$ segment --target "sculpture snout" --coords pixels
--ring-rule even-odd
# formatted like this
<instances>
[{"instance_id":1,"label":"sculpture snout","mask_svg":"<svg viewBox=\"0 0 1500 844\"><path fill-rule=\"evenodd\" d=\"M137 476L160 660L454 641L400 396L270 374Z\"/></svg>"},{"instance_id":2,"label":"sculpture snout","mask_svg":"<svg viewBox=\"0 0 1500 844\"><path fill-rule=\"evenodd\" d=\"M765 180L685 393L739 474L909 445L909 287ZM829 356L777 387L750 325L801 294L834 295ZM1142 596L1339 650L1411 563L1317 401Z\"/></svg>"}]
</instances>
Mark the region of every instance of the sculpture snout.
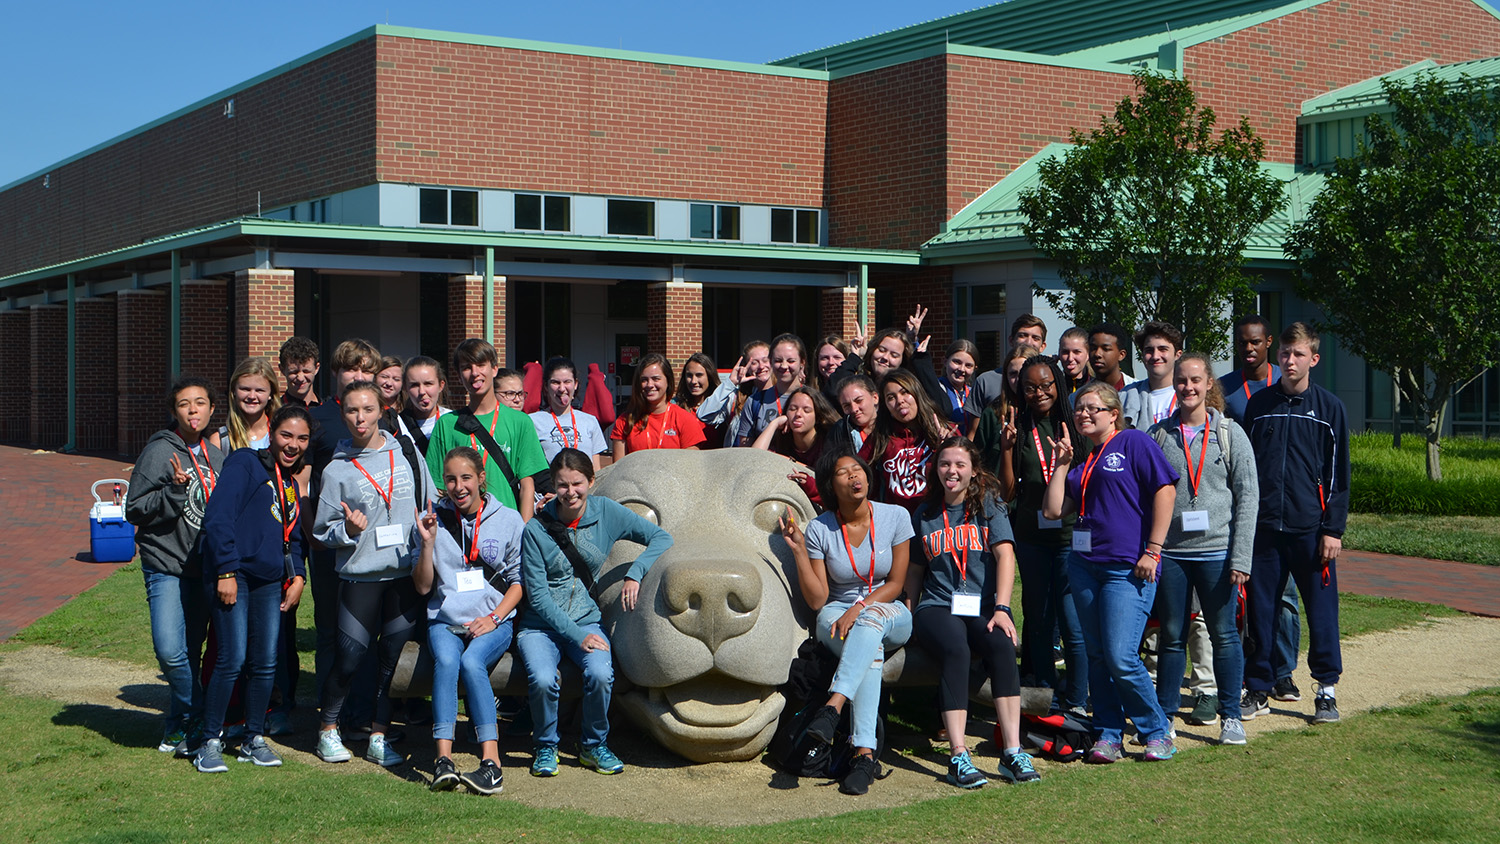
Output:
<instances>
[{"instance_id":1,"label":"sculpture snout","mask_svg":"<svg viewBox=\"0 0 1500 844\"><path fill-rule=\"evenodd\" d=\"M760 612L763 585L760 572L749 563L733 559L708 559L676 558L664 574L661 589L669 614L669 621L679 631L705 643L711 651L716 651L723 642L749 632L755 624Z\"/></svg>"}]
</instances>

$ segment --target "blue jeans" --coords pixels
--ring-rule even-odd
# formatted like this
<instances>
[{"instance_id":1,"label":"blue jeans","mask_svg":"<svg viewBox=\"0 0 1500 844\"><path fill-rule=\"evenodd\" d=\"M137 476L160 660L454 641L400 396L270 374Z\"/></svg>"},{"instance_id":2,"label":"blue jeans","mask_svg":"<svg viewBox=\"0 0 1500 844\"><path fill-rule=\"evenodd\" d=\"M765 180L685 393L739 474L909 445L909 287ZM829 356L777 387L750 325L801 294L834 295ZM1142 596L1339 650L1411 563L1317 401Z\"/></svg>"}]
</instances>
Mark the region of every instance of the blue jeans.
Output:
<instances>
[{"instance_id":1,"label":"blue jeans","mask_svg":"<svg viewBox=\"0 0 1500 844\"><path fill-rule=\"evenodd\" d=\"M1060 627L1063 641L1066 676L1058 701L1063 709L1086 706L1088 696L1088 654L1067 578L1067 559L1070 552L1065 545L1053 546L1016 541L1015 552L1022 585L1022 645L1029 655L1037 682L1048 688L1058 688L1052 645L1053 631Z\"/></svg>"},{"instance_id":2,"label":"blue jeans","mask_svg":"<svg viewBox=\"0 0 1500 844\"><path fill-rule=\"evenodd\" d=\"M1289 578L1285 589L1282 594L1276 621L1276 627L1272 649L1272 662L1276 679L1279 680L1290 676L1297 667L1301 634L1297 588L1295 580Z\"/></svg>"},{"instance_id":3,"label":"blue jeans","mask_svg":"<svg viewBox=\"0 0 1500 844\"><path fill-rule=\"evenodd\" d=\"M555 631L528 627L516 633L516 645L524 663L528 678L528 695L534 728L534 740L537 745L557 746L558 742L558 704L560 693L560 664L564 654L579 667L583 674L582 727L581 744L587 749L606 744L609 731L608 713L614 680L612 657L610 651L598 650L590 652ZM582 627L583 632L607 639L600 625L596 623Z\"/></svg>"},{"instance_id":4,"label":"blue jeans","mask_svg":"<svg viewBox=\"0 0 1500 844\"><path fill-rule=\"evenodd\" d=\"M1132 563L1092 564L1076 552L1070 554L1068 562L1069 581L1088 651L1093 720L1100 741L1122 742L1126 715L1131 719L1140 735L1148 741L1165 736L1170 726L1158 702L1155 686L1139 655L1140 645L1158 584L1135 577Z\"/></svg>"},{"instance_id":5,"label":"blue jeans","mask_svg":"<svg viewBox=\"0 0 1500 844\"><path fill-rule=\"evenodd\" d=\"M247 668L244 700L247 736L264 735L265 718L273 684L280 629L280 604L282 597L282 584L280 580L261 581L237 574L238 590L236 604L224 606L212 591L216 585L211 581L205 583L217 640L218 654L212 677L206 691L204 735L210 738L219 736L234 685L242 670Z\"/></svg>"},{"instance_id":6,"label":"blue jeans","mask_svg":"<svg viewBox=\"0 0 1500 844\"><path fill-rule=\"evenodd\" d=\"M885 650L905 644L911 636L913 621L911 613L903 603L871 603L860 612L846 639L835 639L831 627L853 604L849 602L829 602L818 612L815 633L816 639L840 658L829 692L844 695L850 701L852 730L851 740L855 747L876 748L879 713L882 696L882 675Z\"/></svg>"},{"instance_id":7,"label":"blue jeans","mask_svg":"<svg viewBox=\"0 0 1500 844\"><path fill-rule=\"evenodd\" d=\"M1237 590L1231 581L1226 551L1211 559L1187 559L1163 553L1162 573L1158 580L1154 611L1160 623L1158 646L1157 685L1158 701L1163 713L1176 713L1180 702L1180 687L1186 666L1185 644L1190 616L1188 610L1190 593L1196 589L1204 620L1212 642L1214 679L1218 690L1218 713L1225 718L1239 718L1240 692L1243 682L1244 658L1239 633L1235 622Z\"/></svg>"},{"instance_id":8,"label":"blue jeans","mask_svg":"<svg viewBox=\"0 0 1500 844\"><path fill-rule=\"evenodd\" d=\"M161 672L169 686L170 696L167 718L169 728L180 728L192 717L202 715L203 693L198 668L206 633L208 611L201 578L161 573L142 567L150 617L152 642Z\"/></svg>"},{"instance_id":9,"label":"blue jeans","mask_svg":"<svg viewBox=\"0 0 1500 844\"><path fill-rule=\"evenodd\" d=\"M509 647L513 634L512 622L506 621L492 632L470 639L454 634L446 622L430 622L428 630L428 644L434 660L432 692L433 739L452 741L455 737L458 699L458 682L462 678L469 705L469 718L480 742L498 740L495 698L490 680L490 672Z\"/></svg>"}]
</instances>

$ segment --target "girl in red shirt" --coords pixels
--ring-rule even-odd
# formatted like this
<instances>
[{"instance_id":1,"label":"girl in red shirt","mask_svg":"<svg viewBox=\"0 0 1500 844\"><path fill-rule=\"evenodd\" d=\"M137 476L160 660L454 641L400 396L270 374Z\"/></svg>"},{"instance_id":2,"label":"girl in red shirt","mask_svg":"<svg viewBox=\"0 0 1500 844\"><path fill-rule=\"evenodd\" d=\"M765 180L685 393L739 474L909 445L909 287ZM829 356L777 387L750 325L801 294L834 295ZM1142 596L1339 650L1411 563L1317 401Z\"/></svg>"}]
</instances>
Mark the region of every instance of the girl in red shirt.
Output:
<instances>
[{"instance_id":1,"label":"girl in red shirt","mask_svg":"<svg viewBox=\"0 0 1500 844\"><path fill-rule=\"evenodd\" d=\"M670 401L675 385L670 363L661 354L651 353L642 357L637 367L628 413L617 420L610 433L613 459L617 461L632 452L652 448L699 448L705 440L702 425L693 413Z\"/></svg>"}]
</instances>

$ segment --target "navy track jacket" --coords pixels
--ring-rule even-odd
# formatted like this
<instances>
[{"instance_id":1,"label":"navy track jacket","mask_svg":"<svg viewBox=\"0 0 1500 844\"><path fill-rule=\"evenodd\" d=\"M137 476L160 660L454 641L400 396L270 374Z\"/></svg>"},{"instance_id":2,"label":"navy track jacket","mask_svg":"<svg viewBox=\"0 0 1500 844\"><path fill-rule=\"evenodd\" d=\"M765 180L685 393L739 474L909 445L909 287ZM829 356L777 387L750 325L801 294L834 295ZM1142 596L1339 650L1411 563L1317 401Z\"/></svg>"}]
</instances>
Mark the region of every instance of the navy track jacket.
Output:
<instances>
[{"instance_id":1,"label":"navy track jacket","mask_svg":"<svg viewBox=\"0 0 1500 844\"><path fill-rule=\"evenodd\" d=\"M1317 533L1341 538L1346 528L1349 503L1349 436L1344 403L1329 391L1313 383L1301 395L1287 395L1278 384L1255 393L1248 402L1242 423L1247 432L1256 458L1260 492L1258 528L1293 533Z\"/></svg>"}]
</instances>

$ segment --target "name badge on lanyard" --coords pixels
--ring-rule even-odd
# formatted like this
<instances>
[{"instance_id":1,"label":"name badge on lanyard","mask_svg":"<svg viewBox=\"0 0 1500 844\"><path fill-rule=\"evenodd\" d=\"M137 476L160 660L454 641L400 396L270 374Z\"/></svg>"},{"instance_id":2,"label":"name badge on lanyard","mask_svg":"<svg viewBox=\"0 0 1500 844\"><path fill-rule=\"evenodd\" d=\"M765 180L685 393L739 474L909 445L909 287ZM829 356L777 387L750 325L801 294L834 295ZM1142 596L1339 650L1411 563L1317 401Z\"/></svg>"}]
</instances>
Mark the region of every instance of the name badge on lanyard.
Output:
<instances>
[{"instance_id":1,"label":"name badge on lanyard","mask_svg":"<svg viewBox=\"0 0 1500 844\"><path fill-rule=\"evenodd\" d=\"M393 547L404 547L406 540L406 532L403 525L399 524L380 525L375 530L376 545L378 549Z\"/></svg>"},{"instance_id":2,"label":"name badge on lanyard","mask_svg":"<svg viewBox=\"0 0 1500 844\"><path fill-rule=\"evenodd\" d=\"M1182 511L1181 516L1181 522L1182 530L1186 532L1207 532L1210 528L1209 512L1205 510L1195 510L1191 511Z\"/></svg>"},{"instance_id":3,"label":"name badge on lanyard","mask_svg":"<svg viewBox=\"0 0 1500 844\"><path fill-rule=\"evenodd\" d=\"M1075 529L1072 534L1072 550L1081 553L1090 553L1092 550L1091 537L1091 531Z\"/></svg>"},{"instance_id":4,"label":"name badge on lanyard","mask_svg":"<svg viewBox=\"0 0 1500 844\"><path fill-rule=\"evenodd\" d=\"M477 569L468 569L457 572L457 591L461 593L480 591L484 588L485 583L482 571Z\"/></svg>"},{"instance_id":5,"label":"name badge on lanyard","mask_svg":"<svg viewBox=\"0 0 1500 844\"><path fill-rule=\"evenodd\" d=\"M951 611L954 616L961 616L976 617L980 615L980 596L975 594L952 594L952 600Z\"/></svg>"}]
</instances>

